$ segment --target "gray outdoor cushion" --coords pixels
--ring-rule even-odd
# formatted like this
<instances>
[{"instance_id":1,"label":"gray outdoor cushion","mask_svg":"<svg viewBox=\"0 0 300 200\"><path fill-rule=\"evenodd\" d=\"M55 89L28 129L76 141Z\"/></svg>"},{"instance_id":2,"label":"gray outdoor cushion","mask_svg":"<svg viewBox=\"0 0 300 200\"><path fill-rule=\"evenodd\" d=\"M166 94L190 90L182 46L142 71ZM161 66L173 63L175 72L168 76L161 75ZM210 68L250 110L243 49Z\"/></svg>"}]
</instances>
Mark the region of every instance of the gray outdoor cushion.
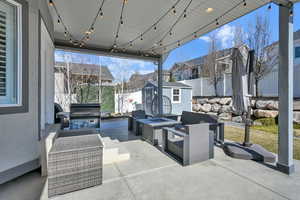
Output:
<instances>
[{"instance_id":1,"label":"gray outdoor cushion","mask_svg":"<svg viewBox=\"0 0 300 200\"><path fill-rule=\"evenodd\" d=\"M218 123L218 122L217 118L211 115L199 113L184 111L182 113L181 121L183 125L197 124L204 123Z\"/></svg>"}]
</instances>

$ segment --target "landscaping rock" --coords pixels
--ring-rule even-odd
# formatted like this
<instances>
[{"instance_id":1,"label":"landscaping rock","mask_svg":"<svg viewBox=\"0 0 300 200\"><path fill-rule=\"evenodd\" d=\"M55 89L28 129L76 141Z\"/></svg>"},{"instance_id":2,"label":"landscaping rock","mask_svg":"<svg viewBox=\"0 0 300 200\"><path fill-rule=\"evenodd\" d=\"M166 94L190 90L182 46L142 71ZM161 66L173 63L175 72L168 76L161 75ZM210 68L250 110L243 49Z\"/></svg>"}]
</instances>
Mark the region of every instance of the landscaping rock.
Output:
<instances>
[{"instance_id":1,"label":"landscaping rock","mask_svg":"<svg viewBox=\"0 0 300 200\"><path fill-rule=\"evenodd\" d=\"M199 104L193 104L192 106L192 110L196 112L200 111L201 107L201 105Z\"/></svg>"},{"instance_id":2,"label":"landscaping rock","mask_svg":"<svg viewBox=\"0 0 300 200\"><path fill-rule=\"evenodd\" d=\"M233 117L232 120L234 122L238 123L242 123L243 121L242 117L240 116L235 116L237 117Z\"/></svg>"},{"instance_id":3,"label":"landscaping rock","mask_svg":"<svg viewBox=\"0 0 300 200\"><path fill-rule=\"evenodd\" d=\"M232 111L232 107L227 105L223 105L220 110L221 113L231 113Z\"/></svg>"},{"instance_id":4,"label":"landscaping rock","mask_svg":"<svg viewBox=\"0 0 300 200\"><path fill-rule=\"evenodd\" d=\"M278 110L279 107L278 102L279 101L270 101L268 105L267 103L267 107L266 105L267 109L272 110Z\"/></svg>"},{"instance_id":5,"label":"landscaping rock","mask_svg":"<svg viewBox=\"0 0 300 200\"><path fill-rule=\"evenodd\" d=\"M295 123L300 124L300 112L293 112L294 121Z\"/></svg>"},{"instance_id":6,"label":"landscaping rock","mask_svg":"<svg viewBox=\"0 0 300 200\"><path fill-rule=\"evenodd\" d=\"M219 103L222 105L229 105L231 102L231 98L223 98L221 99L220 99Z\"/></svg>"},{"instance_id":7,"label":"landscaping rock","mask_svg":"<svg viewBox=\"0 0 300 200\"><path fill-rule=\"evenodd\" d=\"M251 100L251 106L252 108L256 108L256 100Z\"/></svg>"},{"instance_id":8,"label":"landscaping rock","mask_svg":"<svg viewBox=\"0 0 300 200\"><path fill-rule=\"evenodd\" d=\"M221 107L221 105L217 104L213 104L211 110L213 112L218 113L220 111Z\"/></svg>"},{"instance_id":9,"label":"landscaping rock","mask_svg":"<svg viewBox=\"0 0 300 200\"><path fill-rule=\"evenodd\" d=\"M211 104L203 104L205 105L201 106L200 111L205 112L210 112L211 110L211 106L212 108Z\"/></svg>"},{"instance_id":10,"label":"landscaping rock","mask_svg":"<svg viewBox=\"0 0 300 200\"><path fill-rule=\"evenodd\" d=\"M220 98L213 98L211 99L210 100L209 98L208 103L212 104L219 103L220 102Z\"/></svg>"},{"instance_id":11,"label":"landscaping rock","mask_svg":"<svg viewBox=\"0 0 300 200\"><path fill-rule=\"evenodd\" d=\"M232 119L232 115L229 113L222 113L218 116L220 120L226 121L230 121Z\"/></svg>"},{"instance_id":12,"label":"landscaping rock","mask_svg":"<svg viewBox=\"0 0 300 200\"><path fill-rule=\"evenodd\" d=\"M271 102L264 100L257 100L255 106L257 109L267 109L267 105Z\"/></svg>"},{"instance_id":13,"label":"landscaping rock","mask_svg":"<svg viewBox=\"0 0 300 200\"><path fill-rule=\"evenodd\" d=\"M278 111L265 110L257 109L258 110L254 110L254 116L258 118L274 118L278 116Z\"/></svg>"},{"instance_id":14,"label":"landscaping rock","mask_svg":"<svg viewBox=\"0 0 300 200\"><path fill-rule=\"evenodd\" d=\"M208 102L208 98L203 98L201 99L197 99L197 103L202 105L207 103Z\"/></svg>"},{"instance_id":15,"label":"landscaping rock","mask_svg":"<svg viewBox=\"0 0 300 200\"><path fill-rule=\"evenodd\" d=\"M300 101L298 100L296 101L294 101L294 107L293 107L295 111L300 111Z\"/></svg>"}]
</instances>

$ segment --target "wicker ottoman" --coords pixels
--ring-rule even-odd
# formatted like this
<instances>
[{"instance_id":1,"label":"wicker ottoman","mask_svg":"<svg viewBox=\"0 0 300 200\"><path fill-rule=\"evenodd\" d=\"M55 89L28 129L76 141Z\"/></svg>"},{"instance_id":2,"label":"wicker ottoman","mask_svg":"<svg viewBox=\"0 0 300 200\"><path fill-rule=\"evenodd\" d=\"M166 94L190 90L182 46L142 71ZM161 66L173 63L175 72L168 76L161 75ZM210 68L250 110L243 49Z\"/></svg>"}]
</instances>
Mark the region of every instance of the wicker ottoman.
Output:
<instances>
[{"instance_id":1,"label":"wicker ottoman","mask_svg":"<svg viewBox=\"0 0 300 200\"><path fill-rule=\"evenodd\" d=\"M101 141L100 135L96 134L87 135L66 137L58 137L55 141L53 146L49 153L48 168L48 196L51 197L62 194L98 185L102 184L102 176L103 154L103 145Z\"/></svg>"}]
</instances>

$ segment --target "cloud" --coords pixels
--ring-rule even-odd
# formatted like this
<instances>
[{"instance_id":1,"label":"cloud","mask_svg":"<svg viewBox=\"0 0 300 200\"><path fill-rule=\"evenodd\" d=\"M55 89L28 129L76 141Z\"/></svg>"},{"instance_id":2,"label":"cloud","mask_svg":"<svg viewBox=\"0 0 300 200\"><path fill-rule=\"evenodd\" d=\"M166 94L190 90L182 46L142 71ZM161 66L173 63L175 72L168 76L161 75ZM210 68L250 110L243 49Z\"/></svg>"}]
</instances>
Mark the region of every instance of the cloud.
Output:
<instances>
[{"instance_id":1,"label":"cloud","mask_svg":"<svg viewBox=\"0 0 300 200\"><path fill-rule=\"evenodd\" d=\"M206 42L210 42L212 40L207 36L203 36L198 39L205 41Z\"/></svg>"},{"instance_id":2,"label":"cloud","mask_svg":"<svg viewBox=\"0 0 300 200\"><path fill-rule=\"evenodd\" d=\"M218 39L222 42L221 43L222 48L226 48L231 47L233 43L235 27L233 26L228 25L224 25L221 29L217 31L216 35L217 39Z\"/></svg>"},{"instance_id":3,"label":"cloud","mask_svg":"<svg viewBox=\"0 0 300 200\"><path fill-rule=\"evenodd\" d=\"M216 36L216 37L220 42L222 48L227 48L232 47L233 43L235 28L235 26L228 25L224 25L224 26L214 32L214 33ZM208 36L203 36L198 39L205 41L207 43L211 41L210 37Z\"/></svg>"}]
</instances>

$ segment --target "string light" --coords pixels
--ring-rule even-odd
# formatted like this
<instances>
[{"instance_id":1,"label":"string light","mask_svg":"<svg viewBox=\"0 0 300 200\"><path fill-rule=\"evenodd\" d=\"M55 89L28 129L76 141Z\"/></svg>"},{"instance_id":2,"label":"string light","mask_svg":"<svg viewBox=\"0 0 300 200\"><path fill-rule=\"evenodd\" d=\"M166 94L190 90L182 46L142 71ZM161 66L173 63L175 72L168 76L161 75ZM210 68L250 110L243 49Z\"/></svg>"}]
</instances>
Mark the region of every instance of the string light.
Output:
<instances>
[{"instance_id":1,"label":"string light","mask_svg":"<svg viewBox=\"0 0 300 200\"><path fill-rule=\"evenodd\" d=\"M172 13L175 14L176 14L176 10L174 5L172 8Z\"/></svg>"},{"instance_id":2,"label":"string light","mask_svg":"<svg viewBox=\"0 0 300 200\"><path fill-rule=\"evenodd\" d=\"M130 40L131 41L133 42L137 40L140 40L140 35L144 35L153 29L156 30L157 30L157 26L162 19L167 16L168 16L169 13L172 12L173 8L175 8L176 5L181 1L183 0L177 0L173 5L172 7L171 7L161 16L150 26L143 31L142 33L138 34L137 35L134 39ZM130 45L130 42L127 42L121 45L119 46L125 46Z\"/></svg>"},{"instance_id":3,"label":"string light","mask_svg":"<svg viewBox=\"0 0 300 200\"><path fill-rule=\"evenodd\" d=\"M143 35L141 35L140 38L140 40L143 40Z\"/></svg>"},{"instance_id":4,"label":"string light","mask_svg":"<svg viewBox=\"0 0 300 200\"><path fill-rule=\"evenodd\" d=\"M91 27L90 31L92 34L95 30L94 27Z\"/></svg>"},{"instance_id":5,"label":"string light","mask_svg":"<svg viewBox=\"0 0 300 200\"><path fill-rule=\"evenodd\" d=\"M67 36L67 32L65 30L64 34L65 38Z\"/></svg>"},{"instance_id":6,"label":"string light","mask_svg":"<svg viewBox=\"0 0 300 200\"><path fill-rule=\"evenodd\" d=\"M293 10L291 9L289 14L292 18L293 14Z\"/></svg>"},{"instance_id":7,"label":"string light","mask_svg":"<svg viewBox=\"0 0 300 200\"><path fill-rule=\"evenodd\" d=\"M197 35L195 31L194 36L194 38L197 38Z\"/></svg>"},{"instance_id":8,"label":"string light","mask_svg":"<svg viewBox=\"0 0 300 200\"><path fill-rule=\"evenodd\" d=\"M186 10L184 12L183 18L186 18L187 17Z\"/></svg>"},{"instance_id":9,"label":"string light","mask_svg":"<svg viewBox=\"0 0 300 200\"><path fill-rule=\"evenodd\" d=\"M177 24L182 18L187 11L193 0L190 0L186 6L185 7L183 11L182 13L181 11L181 13L177 19L171 26L169 29L170 30L166 32L160 40L157 41L163 41L168 35L169 33L170 37L173 33L172 32L174 28ZM172 9L174 10L175 7L173 5ZM146 51L149 50L148 48Z\"/></svg>"},{"instance_id":10,"label":"string light","mask_svg":"<svg viewBox=\"0 0 300 200\"><path fill-rule=\"evenodd\" d=\"M130 44L131 48L133 45L133 43L131 41Z\"/></svg>"},{"instance_id":11,"label":"string light","mask_svg":"<svg viewBox=\"0 0 300 200\"><path fill-rule=\"evenodd\" d=\"M103 11L100 12L100 17L103 18Z\"/></svg>"},{"instance_id":12,"label":"string light","mask_svg":"<svg viewBox=\"0 0 300 200\"><path fill-rule=\"evenodd\" d=\"M128 2L128 0L124 0L124 3L127 4Z\"/></svg>"},{"instance_id":13,"label":"string light","mask_svg":"<svg viewBox=\"0 0 300 200\"><path fill-rule=\"evenodd\" d=\"M121 19L120 24L123 25L124 24L123 19Z\"/></svg>"},{"instance_id":14,"label":"string light","mask_svg":"<svg viewBox=\"0 0 300 200\"><path fill-rule=\"evenodd\" d=\"M272 9L271 2L272 2L271 0L268 6L268 10L271 10Z\"/></svg>"},{"instance_id":15,"label":"string light","mask_svg":"<svg viewBox=\"0 0 300 200\"><path fill-rule=\"evenodd\" d=\"M243 0L244 3L243 4L245 7L247 5L246 0Z\"/></svg>"},{"instance_id":16,"label":"string light","mask_svg":"<svg viewBox=\"0 0 300 200\"><path fill-rule=\"evenodd\" d=\"M57 20L58 25L59 23L60 25L60 21L61 22L59 18Z\"/></svg>"},{"instance_id":17,"label":"string light","mask_svg":"<svg viewBox=\"0 0 300 200\"><path fill-rule=\"evenodd\" d=\"M181 45L179 40L177 46L178 44L178 47Z\"/></svg>"},{"instance_id":18,"label":"string light","mask_svg":"<svg viewBox=\"0 0 300 200\"><path fill-rule=\"evenodd\" d=\"M53 0L49 0L49 5L51 6L55 5L53 3Z\"/></svg>"},{"instance_id":19,"label":"string light","mask_svg":"<svg viewBox=\"0 0 300 200\"><path fill-rule=\"evenodd\" d=\"M194 33L190 34L187 35L180 39L180 41L183 41L191 37L197 38L197 33L200 32L208 27L212 24L215 23L217 25L219 25L219 21L218 20L223 17L224 17L229 13L240 6L241 5L243 5L245 1L244 0L239 2L232 7L226 11L216 19L208 23L197 29ZM164 53L167 49L167 47L171 46L177 43L178 44L177 40L176 42L172 42L161 47L155 48L158 49L162 49L162 50ZM294 14L292 13L290 12L290 14Z\"/></svg>"}]
</instances>

